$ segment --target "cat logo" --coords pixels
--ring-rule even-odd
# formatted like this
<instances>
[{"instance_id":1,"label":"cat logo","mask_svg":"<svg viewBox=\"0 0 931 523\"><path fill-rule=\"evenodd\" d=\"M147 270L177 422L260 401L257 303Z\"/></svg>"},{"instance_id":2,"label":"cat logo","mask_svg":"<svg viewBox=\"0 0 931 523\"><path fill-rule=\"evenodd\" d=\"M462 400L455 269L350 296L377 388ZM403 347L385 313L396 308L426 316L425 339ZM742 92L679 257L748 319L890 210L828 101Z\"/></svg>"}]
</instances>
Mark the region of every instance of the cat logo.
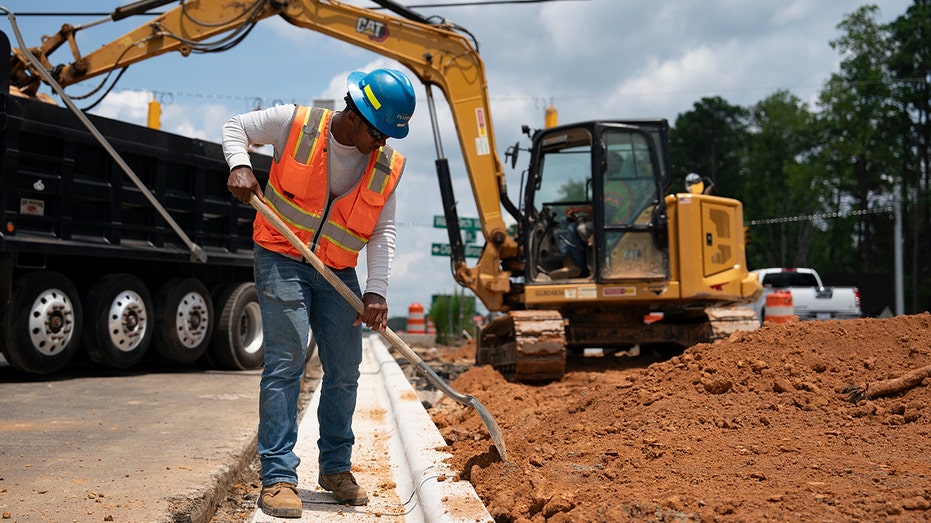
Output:
<instances>
[{"instance_id":1,"label":"cat logo","mask_svg":"<svg viewBox=\"0 0 931 523\"><path fill-rule=\"evenodd\" d=\"M363 34L367 34L371 40L380 42L386 40L388 36L388 29L385 23L380 21L374 20L364 17L358 17L356 24L356 31Z\"/></svg>"}]
</instances>

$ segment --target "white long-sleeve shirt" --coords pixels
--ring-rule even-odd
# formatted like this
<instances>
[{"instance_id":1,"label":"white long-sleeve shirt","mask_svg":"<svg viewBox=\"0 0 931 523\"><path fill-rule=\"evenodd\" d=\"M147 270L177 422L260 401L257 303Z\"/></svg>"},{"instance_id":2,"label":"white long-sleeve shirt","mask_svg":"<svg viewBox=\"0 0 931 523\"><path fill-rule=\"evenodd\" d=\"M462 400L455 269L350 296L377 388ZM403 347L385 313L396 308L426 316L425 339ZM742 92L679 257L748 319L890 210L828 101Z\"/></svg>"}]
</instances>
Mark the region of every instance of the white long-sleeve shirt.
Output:
<instances>
[{"instance_id":1,"label":"white long-sleeve shirt","mask_svg":"<svg viewBox=\"0 0 931 523\"><path fill-rule=\"evenodd\" d=\"M249 154L249 145L272 145L276 162L280 158L286 145L296 107L291 103L235 116L222 127L222 144L225 157L230 168L243 165L252 166ZM396 199L393 191L385 203L366 248L367 278L364 292L371 292L386 298L389 278L396 242L396 226L395 221ZM340 144L329 131L327 144L330 181L330 198L337 197L350 191L361 179L369 156L360 152L356 147Z\"/></svg>"}]
</instances>

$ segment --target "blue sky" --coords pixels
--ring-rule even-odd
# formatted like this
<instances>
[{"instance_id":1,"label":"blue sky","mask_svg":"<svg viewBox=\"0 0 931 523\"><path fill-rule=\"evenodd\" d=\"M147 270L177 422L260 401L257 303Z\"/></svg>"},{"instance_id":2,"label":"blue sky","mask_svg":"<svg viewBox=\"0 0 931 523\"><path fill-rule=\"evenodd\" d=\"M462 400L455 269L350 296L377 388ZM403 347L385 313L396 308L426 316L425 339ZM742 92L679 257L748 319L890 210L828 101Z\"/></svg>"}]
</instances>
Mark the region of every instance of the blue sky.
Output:
<instances>
[{"instance_id":1,"label":"blue sky","mask_svg":"<svg viewBox=\"0 0 931 523\"><path fill-rule=\"evenodd\" d=\"M836 26L849 13L868 2L847 0L664 0L660 2L593 0L455 7L442 5L464 0L400 0L405 5L437 4L414 11L446 18L469 30L477 38L486 69L498 156L517 141L528 144L520 126L542 127L545 107L552 101L559 110L559 123L604 118L666 117L670 122L704 96L721 96L731 104L750 105L783 88L812 104L830 74L837 71L839 57L828 43L839 36ZM190 55L166 54L131 66L109 96L91 113L145 125L147 103L154 96L162 101L162 129L182 135L218 141L221 126L231 116L280 101L309 104L316 99L342 99L348 72L398 65L375 54L274 18L262 21L241 45L222 53ZM429 306L432 293L460 292L451 275L448 258L430 255L431 243L447 242L445 230L433 228L433 216L443 214L434 169L435 150L423 87L415 81L419 107L412 120L409 138L391 143L408 156L407 168L398 191L399 238L388 298L392 315L404 315L413 301ZM436 90L443 148L450 160L462 217L477 216L449 111ZM129 2L102 0L0 0L0 5L13 12L108 12ZM32 47L65 23L76 25L92 22L96 17L57 16L53 17L17 16L25 42ZM99 25L79 32L78 44L85 54L146 22L143 16ZM883 22L905 14L911 0L878 0ZM516 170L506 167L510 195L516 196L521 174L520 161ZM94 79L68 88L69 96L79 96L98 84ZM0 27L16 45L7 17L1 17ZM60 49L52 62L70 62L67 49ZM344 3L375 8L372 2L353 0Z\"/></svg>"}]
</instances>

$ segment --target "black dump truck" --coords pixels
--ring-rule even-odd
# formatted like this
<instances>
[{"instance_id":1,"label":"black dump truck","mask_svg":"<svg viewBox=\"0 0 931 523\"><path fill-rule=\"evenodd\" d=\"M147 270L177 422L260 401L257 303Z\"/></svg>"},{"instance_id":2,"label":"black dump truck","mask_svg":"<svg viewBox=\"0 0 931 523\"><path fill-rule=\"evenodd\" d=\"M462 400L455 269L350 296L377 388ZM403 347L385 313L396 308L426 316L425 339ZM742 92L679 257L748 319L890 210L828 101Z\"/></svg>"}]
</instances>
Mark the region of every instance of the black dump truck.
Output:
<instances>
[{"instance_id":1,"label":"black dump truck","mask_svg":"<svg viewBox=\"0 0 931 523\"><path fill-rule=\"evenodd\" d=\"M220 145L109 119L88 117L143 184L142 190L72 111L53 104L9 95L9 71L2 70L0 80L0 141L2 145L0 168L0 349L10 365L28 374L48 374L63 368L75 355L83 353L93 363L112 368L126 368L139 362L147 353L183 363L204 362L216 368L245 369L261 367L263 357L262 328L252 270L252 222L256 211L232 198L226 187L228 171ZM271 158L255 154L254 165L261 184L267 176ZM9 39L0 32L0 56L10 54ZM148 192L176 223L169 223L144 191Z\"/></svg>"}]
</instances>

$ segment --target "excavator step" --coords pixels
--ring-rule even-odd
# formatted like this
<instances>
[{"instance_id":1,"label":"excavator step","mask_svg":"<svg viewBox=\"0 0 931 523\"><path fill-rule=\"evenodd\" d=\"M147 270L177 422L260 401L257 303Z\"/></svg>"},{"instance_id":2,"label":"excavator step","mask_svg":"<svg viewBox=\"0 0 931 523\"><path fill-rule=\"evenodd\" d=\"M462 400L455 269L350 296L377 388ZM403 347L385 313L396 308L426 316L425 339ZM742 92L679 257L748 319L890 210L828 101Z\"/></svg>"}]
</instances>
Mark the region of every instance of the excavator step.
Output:
<instances>
[{"instance_id":1,"label":"excavator step","mask_svg":"<svg viewBox=\"0 0 931 523\"><path fill-rule=\"evenodd\" d=\"M725 339L735 332L740 331L752 331L758 329L760 325L759 319L756 313L751 309L739 307L717 307L713 308L706 308L705 312L709 320L711 327L711 342Z\"/></svg>"}]
</instances>

